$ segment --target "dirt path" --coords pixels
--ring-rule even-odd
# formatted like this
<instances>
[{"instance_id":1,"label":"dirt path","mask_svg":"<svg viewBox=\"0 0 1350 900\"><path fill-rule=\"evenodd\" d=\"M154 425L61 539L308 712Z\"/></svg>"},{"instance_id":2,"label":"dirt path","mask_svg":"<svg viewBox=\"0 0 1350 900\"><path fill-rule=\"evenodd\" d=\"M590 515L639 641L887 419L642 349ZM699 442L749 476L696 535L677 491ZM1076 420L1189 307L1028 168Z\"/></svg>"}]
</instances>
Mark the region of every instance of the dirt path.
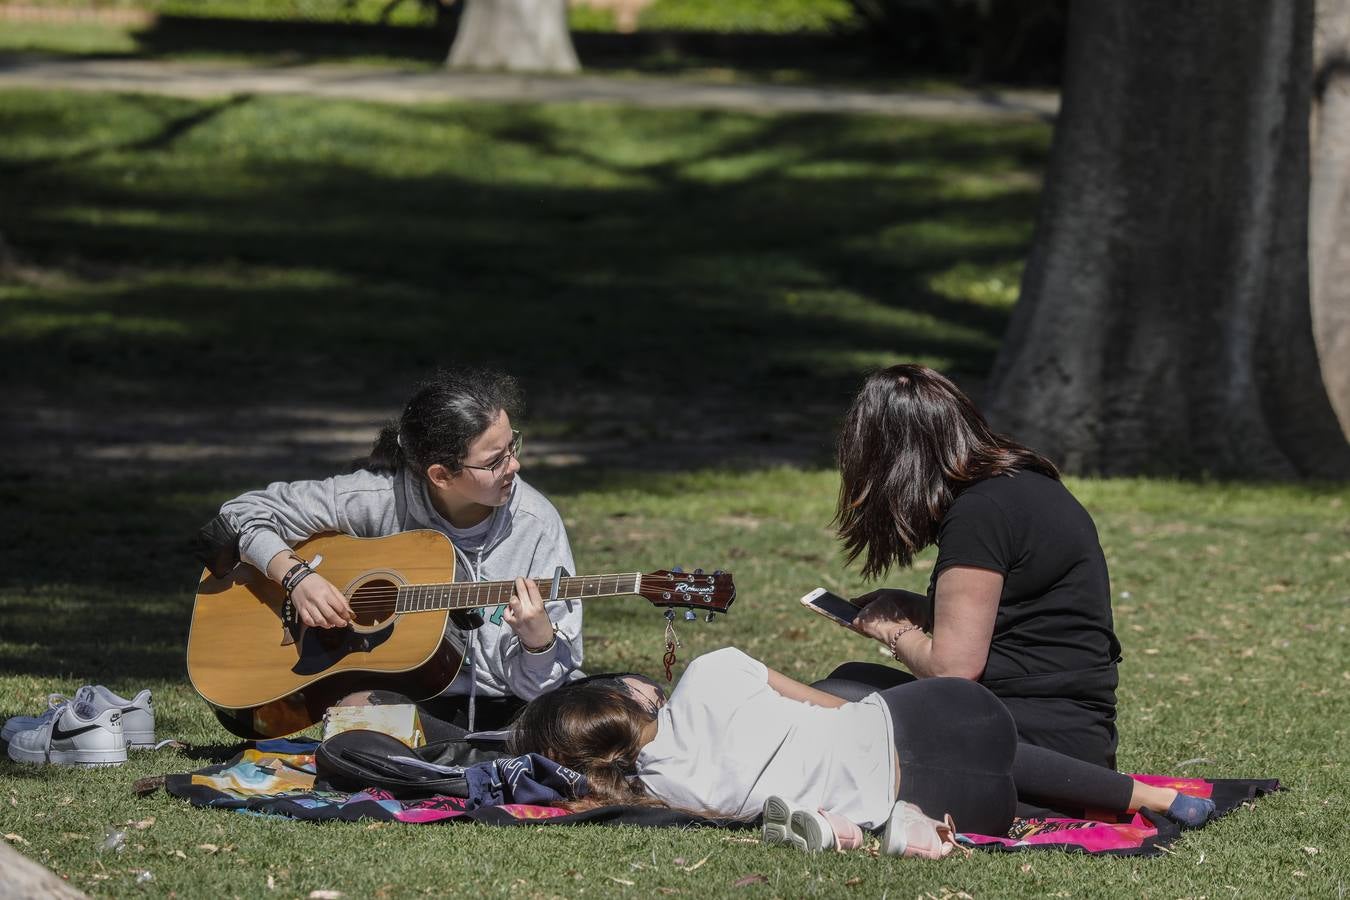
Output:
<instances>
[{"instance_id":1,"label":"dirt path","mask_svg":"<svg viewBox=\"0 0 1350 900\"><path fill-rule=\"evenodd\" d=\"M660 78L614 78L595 76L550 77L503 74L433 72L318 64L283 67L260 67L224 62L182 62L123 59L68 59L23 55L0 55L0 87L155 93L193 98L245 94L292 94L396 103L457 102L594 102L657 108L708 108L773 113L859 113L932 119L1053 119L1059 99L1054 92L1010 91L889 92L793 86L704 84Z\"/></svg>"}]
</instances>

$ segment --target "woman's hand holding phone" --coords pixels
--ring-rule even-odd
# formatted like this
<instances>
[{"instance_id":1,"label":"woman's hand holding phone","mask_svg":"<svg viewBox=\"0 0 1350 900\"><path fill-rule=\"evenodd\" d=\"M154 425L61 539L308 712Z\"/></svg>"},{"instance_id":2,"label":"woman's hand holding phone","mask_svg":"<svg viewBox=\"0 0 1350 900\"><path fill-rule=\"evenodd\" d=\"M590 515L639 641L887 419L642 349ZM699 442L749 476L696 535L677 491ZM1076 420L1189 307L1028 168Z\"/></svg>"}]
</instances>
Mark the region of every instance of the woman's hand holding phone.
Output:
<instances>
[{"instance_id":1,"label":"woman's hand holding phone","mask_svg":"<svg viewBox=\"0 0 1350 900\"><path fill-rule=\"evenodd\" d=\"M888 646L895 631L917 628L927 629L931 624L931 611L926 597L913 592L896 589L879 589L851 601L818 587L801 598L801 603L813 611Z\"/></svg>"},{"instance_id":2,"label":"woman's hand holding phone","mask_svg":"<svg viewBox=\"0 0 1350 900\"><path fill-rule=\"evenodd\" d=\"M906 605L899 599L891 596L878 596L872 598L853 621L853 629L876 640L884 645L889 646L892 635L899 629L921 627L920 623L916 622L907 615Z\"/></svg>"},{"instance_id":3,"label":"woman's hand holding phone","mask_svg":"<svg viewBox=\"0 0 1350 900\"><path fill-rule=\"evenodd\" d=\"M932 627L932 609L928 596L907 590L882 588L853 599L852 603L866 610L872 610L868 617L889 617L891 621L903 620L906 624L913 623L928 632ZM883 603L879 606L875 606L879 602Z\"/></svg>"}]
</instances>

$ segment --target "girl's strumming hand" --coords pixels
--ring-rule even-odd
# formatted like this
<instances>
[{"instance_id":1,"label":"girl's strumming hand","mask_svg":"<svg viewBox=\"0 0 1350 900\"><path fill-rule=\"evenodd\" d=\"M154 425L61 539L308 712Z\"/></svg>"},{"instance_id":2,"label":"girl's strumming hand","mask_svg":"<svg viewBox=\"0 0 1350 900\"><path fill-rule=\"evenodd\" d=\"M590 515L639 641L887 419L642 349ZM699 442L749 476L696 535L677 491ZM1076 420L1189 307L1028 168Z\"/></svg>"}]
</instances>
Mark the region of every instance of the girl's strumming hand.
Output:
<instances>
[{"instance_id":1,"label":"girl's strumming hand","mask_svg":"<svg viewBox=\"0 0 1350 900\"><path fill-rule=\"evenodd\" d=\"M343 594L320 574L316 572L307 576L293 589L291 597L300 621L307 626L326 628L345 626L353 617L351 607Z\"/></svg>"}]
</instances>

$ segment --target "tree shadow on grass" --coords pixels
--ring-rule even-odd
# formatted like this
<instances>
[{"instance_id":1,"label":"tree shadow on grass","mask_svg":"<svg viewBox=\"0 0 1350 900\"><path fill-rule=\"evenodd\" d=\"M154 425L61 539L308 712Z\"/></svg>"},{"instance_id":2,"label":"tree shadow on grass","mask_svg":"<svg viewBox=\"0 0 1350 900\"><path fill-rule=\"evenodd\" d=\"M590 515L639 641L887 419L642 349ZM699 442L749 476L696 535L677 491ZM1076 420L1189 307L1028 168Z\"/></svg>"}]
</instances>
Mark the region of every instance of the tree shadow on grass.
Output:
<instances>
[{"instance_id":1,"label":"tree shadow on grass","mask_svg":"<svg viewBox=\"0 0 1350 900\"><path fill-rule=\"evenodd\" d=\"M1004 264L1020 259L1035 193L1028 187L987 197L951 197L929 168L1024 166L1027 139L977 147L934 129L889 148L863 139L835 152L825 136L833 120L813 116L770 118L695 153L637 165L615 162L576 144L578 136L527 112L497 118L447 110L498 152L517 152L542 168L576 168L611 185L481 181L462 171L396 176L340 161L248 160L235 173L248 184L218 191L206 184L146 189L106 174L107 165L158 156L173 164L182 122L204 122L225 108L213 106L173 118L159 137L122 141L66 159L28 159L5 173L15 202L3 228L31 257L60 265L65 256L155 274L103 278L77 286L54 305L51 291L29 290L8 305L11 321L67 312L70 322L34 338L10 331L0 345L18 366L20 388L88 387L94 374L115 371L118 395L228 404L262 396L327 395L388 401L428 365L449 359L507 365L533 386L550 383L684 398L753 387L746 401L758 408L795 371L790 408L800 404L799 388L837 400L830 379L857 365L820 366L822 358L893 354L944 358L962 371L986 368L1004 322L1002 311L939 295L925 286L929 277L958 263ZM898 262L875 239L885 229L921 220L976 236L957 245L897 250ZM763 147L791 147L778 158L726 182L699 172L728 158L752 157ZM814 178L813 165L878 167L906 159L904 173ZM905 309L934 321L927 331L878 316L867 305ZM820 294L821 300L794 306L783 301L790 293ZM71 205L102 211L95 217L68 214ZM836 304L826 299L831 291L850 295Z\"/></svg>"},{"instance_id":2,"label":"tree shadow on grass","mask_svg":"<svg viewBox=\"0 0 1350 900\"><path fill-rule=\"evenodd\" d=\"M97 485L74 478L24 478L11 472L0 478L0 497L8 508L24 510L24 515L0 517L0 619L0 674L24 674L53 681L73 676L100 681L123 679L138 682L180 679L184 670L183 656L197 571L189 547L202 513L213 501L196 486L207 476L137 477L103 480Z\"/></svg>"},{"instance_id":3,"label":"tree shadow on grass","mask_svg":"<svg viewBox=\"0 0 1350 900\"><path fill-rule=\"evenodd\" d=\"M249 95L236 95L220 101L216 101L163 120L162 125L156 132L113 146L93 145L67 156L52 156L0 165L0 176L31 174L39 170L70 166L108 154L147 152L164 150L196 128L231 109L246 103L251 99ZM146 95L131 95L143 105L148 105Z\"/></svg>"},{"instance_id":4,"label":"tree shadow on grass","mask_svg":"<svg viewBox=\"0 0 1350 900\"><path fill-rule=\"evenodd\" d=\"M520 375L531 401L530 446L610 447L576 469L548 469L539 480L552 492L603 486L615 469L793 462L826 465L834 426L866 368L898 358L924 359L971 378L988 369L1004 324L1003 311L935 288L933 279L962 264L990 270L1018 263L1029 235L1045 128L933 124L874 119L560 107L391 107L272 98L219 102L32 94L7 97L0 126L17 139L0 150L0 231L22 262L0 277L0 345L14 418L0 495L19 514L0 521L0 613L5 619L0 671L55 677L79 670L171 679L179 673L197 567L187 542L223 498L271 479L325 475L367 445L380 418L395 413L412 382L438 363L492 364Z\"/></svg>"},{"instance_id":5,"label":"tree shadow on grass","mask_svg":"<svg viewBox=\"0 0 1350 900\"><path fill-rule=\"evenodd\" d=\"M161 98L115 98L132 124L94 138L72 126L62 103L11 108L4 114L27 135L51 131L53 150L0 157L6 203L0 229L42 275L11 280L0 347L13 372L10 388L30 407L64 407L93 440L178 442L185 452L153 458L157 473L200 463L202 448L232 446L229 464L274 477L300 475L274 452L250 453L272 410L290 405L396 410L410 383L437 363L497 364L521 376L534 403L536 435L658 448L666 465L736 456L719 448L784 444L800 460L801 434L828 434L865 368L887 359L919 357L974 376L987 369L1004 324L1004 310L933 289L933 278L957 265L1016 266L1029 236L1036 166L1046 134L1039 126L942 125L820 116L757 117L705 111L643 112L585 108L323 105L284 99L199 103ZM144 409L165 409L204 425L204 434L147 421ZM39 457L60 456L60 446L40 447Z\"/></svg>"}]
</instances>

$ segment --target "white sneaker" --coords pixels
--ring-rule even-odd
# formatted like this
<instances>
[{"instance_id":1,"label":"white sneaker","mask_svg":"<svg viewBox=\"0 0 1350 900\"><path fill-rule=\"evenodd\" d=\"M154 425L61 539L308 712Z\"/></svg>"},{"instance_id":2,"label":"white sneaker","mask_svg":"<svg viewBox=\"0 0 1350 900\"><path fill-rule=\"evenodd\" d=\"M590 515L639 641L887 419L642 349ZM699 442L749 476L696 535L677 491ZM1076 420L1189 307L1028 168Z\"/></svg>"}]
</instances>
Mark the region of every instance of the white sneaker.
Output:
<instances>
[{"instance_id":1,"label":"white sneaker","mask_svg":"<svg viewBox=\"0 0 1350 900\"><path fill-rule=\"evenodd\" d=\"M822 815L793 805L782 797L770 796L763 806L761 840L765 845L786 844L806 852L817 852L834 847L834 832Z\"/></svg>"},{"instance_id":2,"label":"white sneaker","mask_svg":"<svg viewBox=\"0 0 1350 900\"><path fill-rule=\"evenodd\" d=\"M884 830L881 842L881 850L885 855L937 859L943 858L959 846L956 841L956 828L950 815L946 815L941 822L928 817L916 804L898 800L893 807Z\"/></svg>"},{"instance_id":3,"label":"white sneaker","mask_svg":"<svg viewBox=\"0 0 1350 900\"><path fill-rule=\"evenodd\" d=\"M14 761L38 764L77 765L93 766L122 764L127 760L127 747L120 710L113 708L98 710L90 703L77 701L63 706L45 723L34 729L17 732L9 741L8 754Z\"/></svg>"},{"instance_id":4,"label":"white sneaker","mask_svg":"<svg viewBox=\"0 0 1350 900\"><path fill-rule=\"evenodd\" d=\"M763 821L761 839L764 844L786 844L803 851L812 853L833 848L841 852L862 848L865 842L861 828L855 823L833 812L794 806L791 802L779 796L770 796L765 802L762 812Z\"/></svg>"},{"instance_id":5,"label":"white sneaker","mask_svg":"<svg viewBox=\"0 0 1350 900\"><path fill-rule=\"evenodd\" d=\"M155 716L151 693L148 689L143 690L130 700L123 698L101 685L86 685L77 690L72 699L59 694L49 694L49 708L37 717L17 716L9 718L0 732L0 740L9 741L19 732L30 731L48 723L66 706L73 702L88 703L100 712L107 709L116 709L122 713L122 721L127 744L131 748L152 748L155 744Z\"/></svg>"}]
</instances>

